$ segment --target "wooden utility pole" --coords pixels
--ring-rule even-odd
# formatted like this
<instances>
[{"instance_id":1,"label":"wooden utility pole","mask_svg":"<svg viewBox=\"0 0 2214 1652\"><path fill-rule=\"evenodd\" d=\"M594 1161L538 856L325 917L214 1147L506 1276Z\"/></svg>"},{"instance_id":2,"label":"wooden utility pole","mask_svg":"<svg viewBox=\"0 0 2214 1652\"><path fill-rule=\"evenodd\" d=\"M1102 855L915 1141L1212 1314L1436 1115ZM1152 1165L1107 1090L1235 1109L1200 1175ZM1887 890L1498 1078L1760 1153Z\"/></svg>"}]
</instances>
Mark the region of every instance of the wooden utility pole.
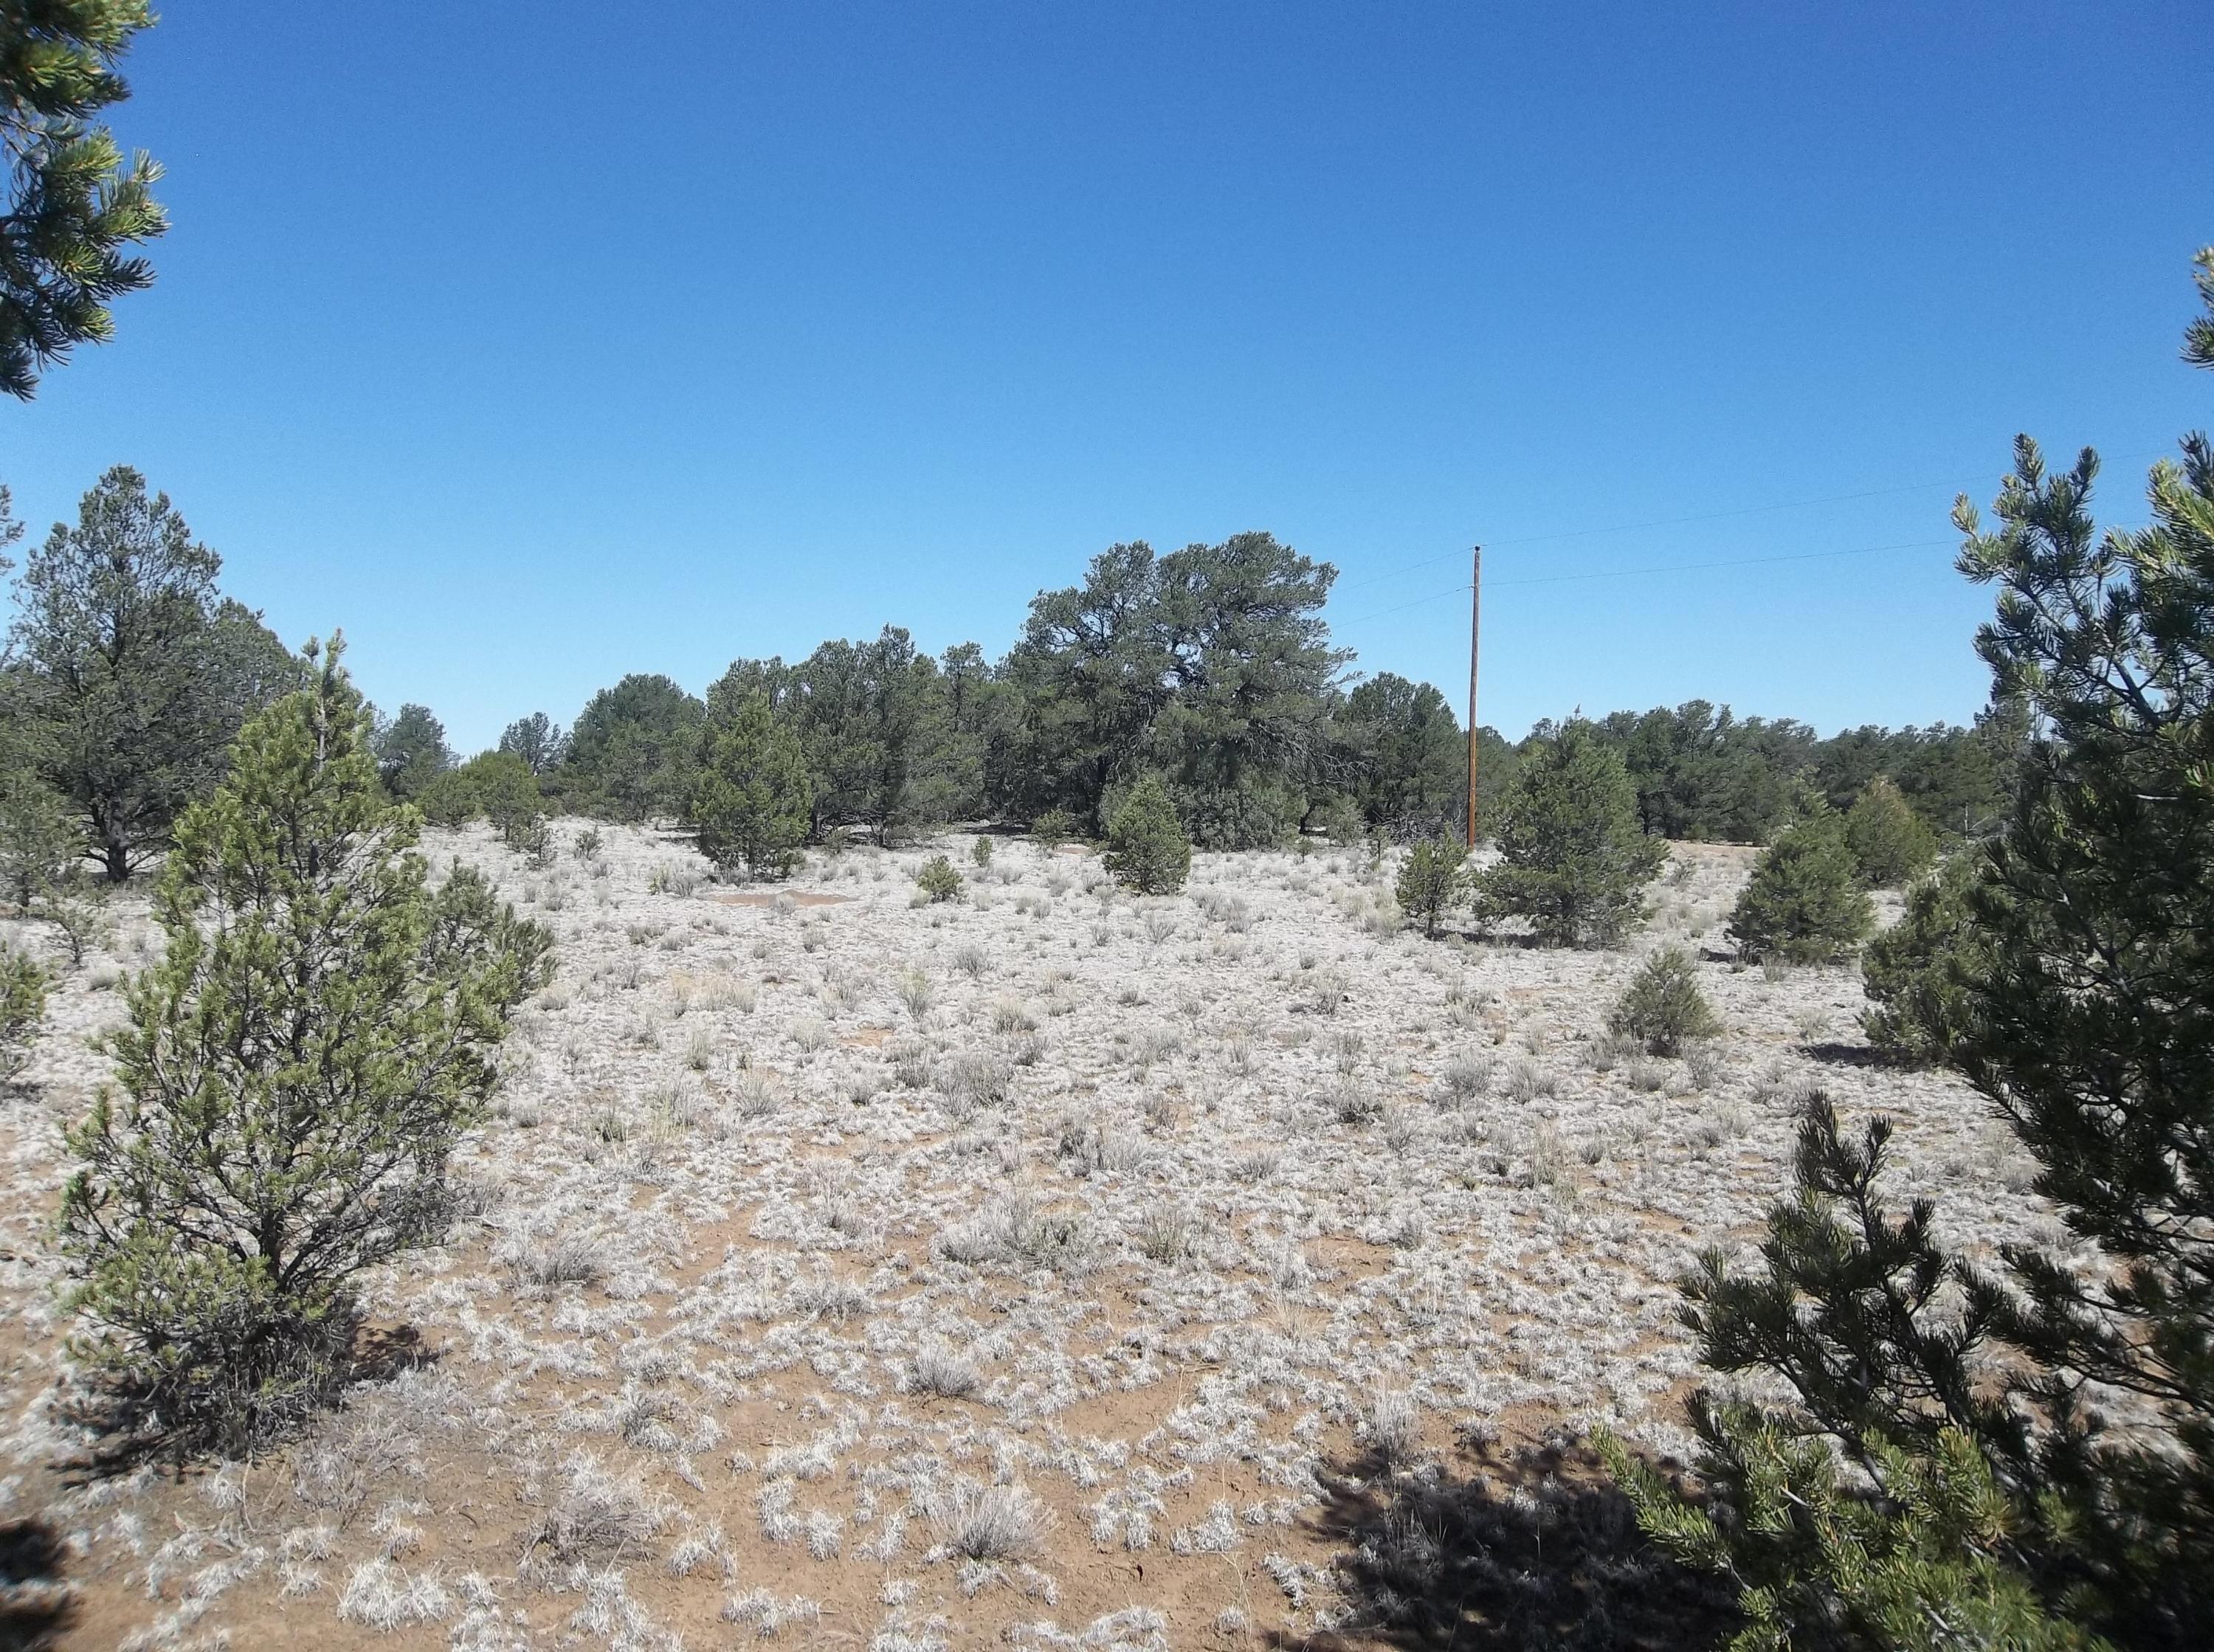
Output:
<instances>
[{"instance_id":1,"label":"wooden utility pole","mask_svg":"<svg viewBox=\"0 0 2214 1652\"><path fill-rule=\"evenodd\" d=\"M1472 850L1477 841L1477 770L1478 751L1477 717L1478 654L1480 620L1481 545L1473 547L1472 557L1468 730L1468 771L1466 810L1466 843Z\"/></svg>"}]
</instances>

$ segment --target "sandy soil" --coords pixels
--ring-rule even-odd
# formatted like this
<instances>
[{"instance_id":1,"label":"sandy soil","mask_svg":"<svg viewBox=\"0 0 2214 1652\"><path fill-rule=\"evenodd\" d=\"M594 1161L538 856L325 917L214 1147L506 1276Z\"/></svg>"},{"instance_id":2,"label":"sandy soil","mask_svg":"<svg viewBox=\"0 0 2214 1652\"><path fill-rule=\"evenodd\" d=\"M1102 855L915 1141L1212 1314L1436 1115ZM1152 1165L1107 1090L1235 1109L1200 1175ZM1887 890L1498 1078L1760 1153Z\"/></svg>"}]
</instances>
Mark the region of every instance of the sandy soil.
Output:
<instances>
[{"instance_id":1,"label":"sandy soil","mask_svg":"<svg viewBox=\"0 0 2214 1652\"><path fill-rule=\"evenodd\" d=\"M1656 1454L1683 1451L1680 1402L1696 1372L1671 1282L1703 1246L1746 1247L1786 1179L1795 1110L1807 1086L1899 1123L1898 1192L1935 1192L1960 1242L2063 1241L2007 1137L1957 1081L1867 1064L1850 970L1740 971L1720 955L1747 850L1680 845L1653 892L1655 922L1625 953L1569 954L1410 933L1389 908L1391 867L1354 854L1199 856L1185 896L1134 902L1088 861L1003 839L984 873L961 834L910 851L818 857L782 889L719 887L682 843L604 827L601 855L533 873L480 830L427 845L483 864L561 937L561 975L520 1020L497 1113L459 1158L470 1218L370 1283L376 1331L393 1367L296 1446L253 1464L86 1473L87 1440L64 1420L69 1323L43 1234L69 1164L61 1135L103 1076L83 1036L120 1015L116 979L156 945L141 897L119 901L112 948L66 980L34 1062L1 1110L0 1643L46 1632L61 1647L722 1647L749 1644L1141 1648L1402 1641L1438 1623L1489 1625L1461 1644L1551 1644L1604 1572L1665 1601L1667 1587L1574 1450L1575 1431L1605 1418ZM1605 1012L1643 948L1672 940L1709 949L1703 984L1729 1032L1696 1060L1626 1058L1602 1039ZM1594 1568L1538 1599L1514 1545L1553 1533L1554 1563L1583 1544ZM914 870L941 849L970 875L960 904L915 906ZM1616 1610L1613 1644L1662 1644Z\"/></svg>"}]
</instances>

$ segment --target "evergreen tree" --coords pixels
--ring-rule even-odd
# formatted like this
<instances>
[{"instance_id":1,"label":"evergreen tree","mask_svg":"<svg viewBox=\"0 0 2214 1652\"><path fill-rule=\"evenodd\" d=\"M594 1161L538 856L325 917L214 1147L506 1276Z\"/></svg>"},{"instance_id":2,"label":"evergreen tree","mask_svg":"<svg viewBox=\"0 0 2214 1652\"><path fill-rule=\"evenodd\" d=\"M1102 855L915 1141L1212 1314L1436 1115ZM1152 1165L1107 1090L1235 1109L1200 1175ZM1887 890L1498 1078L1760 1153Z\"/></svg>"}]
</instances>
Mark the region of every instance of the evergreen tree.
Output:
<instances>
[{"instance_id":1,"label":"evergreen tree","mask_svg":"<svg viewBox=\"0 0 2214 1652\"><path fill-rule=\"evenodd\" d=\"M1500 811L1496 836L1501 859L1475 878L1478 919L1526 918L1540 938L1551 944L1599 947L1615 943L1639 916L1642 889L1666 859L1666 847L1639 827L1636 797L1622 759L1580 719L1542 735L1523 756Z\"/></svg>"},{"instance_id":2,"label":"evergreen tree","mask_svg":"<svg viewBox=\"0 0 2214 1652\"><path fill-rule=\"evenodd\" d=\"M688 815L703 853L719 868L743 866L755 876L780 876L789 872L809 832L815 787L796 735L773 714L767 695L755 692L741 699L712 730Z\"/></svg>"},{"instance_id":3,"label":"evergreen tree","mask_svg":"<svg viewBox=\"0 0 2214 1652\"><path fill-rule=\"evenodd\" d=\"M664 675L633 674L596 694L578 715L570 734L565 766L578 793L615 818L633 820L679 814L690 796L706 707Z\"/></svg>"},{"instance_id":4,"label":"evergreen tree","mask_svg":"<svg viewBox=\"0 0 2214 1652\"><path fill-rule=\"evenodd\" d=\"M51 981L46 971L34 960L10 947L0 946L0 1081L12 1079L21 1071L43 1020Z\"/></svg>"},{"instance_id":5,"label":"evergreen tree","mask_svg":"<svg viewBox=\"0 0 2214 1652\"><path fill-rule=\"evenodd\" d=\"M1857 867L1861 883L1870 888L1902 887L1930 866L1936 856L1935 832L1909 808L1896 783L1880 775L1870 781L1844 816L1844 838Z\"/></svg>"},{"instance_id":6,"label":"evergreen tree","mask_svg":"<svg viewBox=\"0 0 2214 1652\"><path fill-rule=\"evenodd\" d=\"M1456 838L1439 835L1421 840L1409 850L1397 880L1395 893L1399 908L1410 917L1422 920L1426 936L1434 939L1442 914L1460 899L1467 888L1466 846Z\"/></svg>"},{"instance_id":7,"label":"evergreen tree","mask_svg":"<svg viewBox=\"0 0 2214 1652\"><path fill-rule=\"evenodd\" d=\"M1850 954L1874 925L1874 908L1862 888L1840 818L1824 810L1787 828L1757 857L1751 878L1734 906L1727 931L1745 957L1757 960L1777 958L1801 963L1832 962Z\"/></svg>"},{"instance_id":8,"label":"evergreen tree","mask_svg":"<svg viewBox=\"0 0 2214 1652\"><path fill-rule=\"evenodd\" d=\"M150 284L154 276L147 261L124 250L162 235L168 221L151 192L162 169L142 151L125 162L110 131L92 118L129 96L116 65L138 34L155 21L146 0L11 0L0 6L0 150L8 158L8 202L0 216L0 390L28 399L44 369L64 360L77 344L106 342L112 335L111 301Z\"/></svg>"},{"instance_id":9,"label":"evergreen tree","mask_svg":"<svg viewBox=\"0 0 2214 1652\"><path fill-rule=\"evenodd\" d=\"M0 771L0 897L21 911L28 911L42 893L68 882L82 859L83 836L62 797L25 765Z\"/></svg>"},{"instance_id":10,"label":"evergreen tree","mask_svg":"<svg viewBox=\"0 0 2214 1652\"><path fill-rule=\"evenodd\" d=\"M408 802L418 798L437 777L455 767L454 755L447 743L442 722L425 705L405 703L389 725L376 733L375 755L382 780L394 796Z\"/></svg>"},{"instance_id":11,"label":"evergreen tree","mask_svg":"<svg viewBox=\"0 0 2214 1652\"><path fill-rule=\"evenodd\" d=\"M558 768L566 754L566 738L562 729L541 710L509 724L499 740L498 752L519 758L535 777L546 777Z\"/></svg>"},{"instance_id":12,"label":"evergreen tree","mask_svg":"<svg viewBox=\"0 0 2214 1652\"><path fill-rule=\"evenodd\" d=\"M1449 704L1437 689L1385 672L1359 684L1348 696L1337 722L1346 741L1355 795L1367 824L1404 839L1446 832L1463 820L1465 806L1468 754L1466 739Z\"/></svg>"},{"instance_id":13,"label":"evergreen tree","mask_svg":"<svg viewBox=\"0 0 2214 1652\"><path fill-rule=\"evenodd\" d=\"M1908 889L1901 918L1868 942L1863 957L1864 991L1875 1007L1862 1015L1862 1029L1872 1045L1899 1061L1919 1066L1949 1063L1967 1026L1969 982L1990 972L1989 939L1972 918L1969 899L1982 863L1976 850L1955 853Z\"/></svg>"},{"instance_id":14,"label":"evergreen tree","mask_svg":"<svg viewBox=\"0 0 2214 1652\"><path fill-rule=\"evenodd\" d=\"M1718 1036L1723 1030L1698 986L1696 964L1681 948L1663 947L1648 956L1614 1007L1610 1018L1611 1031L1636 1039L1650 1054L1673 1057L1690 1043Z\"/></svg>"},{"instance_id":15,"label":"evergreen tree","mask_svg":"<svg viewBox=\"0 0 2214 1652\"><path fill-rule=\"evenodd\" d=\"M1167 791L1156 777L1148 776L1132 787L1110 820L1104 864L1117 883L1142 895L1174 893L1183 887L1190 872L1192 849Z\"/></svg>"},{"instance_id":16,"label":"evergreen tree","mask_svg":"<svg viewBox=\"0 0 2214 1652\"><path fill-rule=\"evenodd\" d=\"M1711 1508L1695 1510L1610 1446L1646 1528L1680 1557L1738 1578L1761 1645L2197 1648L2214 1615L2214 448L2197 434L2150 476L2150 526L2098 534L2089 510L2095 455L2055 473L2021 437L1990 531L1962 500L1963 572L2000 587L1996 614L1976 637L1999 702L2023 707L2027 735L2010 814L1965 892L1974 945L1954 949L1937 1037L2013 1128L2071 1236L2070 1254L2011 1246L1997 1282L1940 1246L1929 1200L1894 1218L1875 1197L1887 1126L1875 1122L1853 1148L1826 1104L1811 1108L1801 1130L1797 1198L1772 1212L1762 1275L1734 1276L1717 1253L1687 1287L1708 1363L1783 1379L1783 1404L1694 1406ZM2186 351L2214 344L2214 281L2200 279L2209 313ZM1854 1465L1857 1482L1832 1472L1833 1453Z\"/></svg>"},{"instance_id":17,"label":"evergreen tree","mask_svg":"<svg viewBox=\"0 0 2214 1652\"><path fill-rule=\"evenodd\" d=\"M75 1300L97 1334L91 1350L131 1411L159 1428L242 1446L293 1423L341 1374L358 1314L353 1283L362 1271L438 1234L446 1221L445 1163L496 1082L492 1055L515 1007L552 974L552 936L498 903L483 879L458 865L434 893L414 844L414 812L387 803L365 742L361 704L339 666L335 639L313 685L256 716L240 735L229 776L213 796L187 812L156 899L166 955L128 984L129 1023L107 1040L121 1096L102 1090L69 1142L82 1161L63 1201L60 1240L83 1276Z\"/></svg>"},{"instance_id":18,"label":"evergreen tree","mask_svg":"<svg viewBox=\"0 0 2214 1652\"><path fill-rule=\"evenodd\" d=\"M110 881L121 882L140 862L160 850L180 810L212 787L241 720L290 684L291 657L248 610L220 600L214 587L221 560L197 541L165 495L149 496L144 478L127 466L114 466L83 497L76 526L58 525L26 564L16 594L18 613L9 637L13 668L7 675L6 722L46 780L70 802Z\"/></svg>"}]
</instances>

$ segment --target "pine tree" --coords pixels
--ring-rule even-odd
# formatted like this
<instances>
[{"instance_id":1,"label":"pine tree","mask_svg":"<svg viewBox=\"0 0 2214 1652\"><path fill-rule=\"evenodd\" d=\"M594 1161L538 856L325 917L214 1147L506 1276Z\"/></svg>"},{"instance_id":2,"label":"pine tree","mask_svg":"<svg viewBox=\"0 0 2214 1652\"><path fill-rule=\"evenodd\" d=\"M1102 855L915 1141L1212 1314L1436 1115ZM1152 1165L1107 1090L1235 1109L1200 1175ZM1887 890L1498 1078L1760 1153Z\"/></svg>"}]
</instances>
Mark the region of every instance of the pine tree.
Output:
<instances>
[{"instance_id":1,"label":"pine tree","mask_svg":"<svg viewBox=\"0 0 2214 1652\"><path fill-rule=\"evenodd\" d=\"M1909 807L1896 784L1885 776L1872 778L1843 818L1845 843L1856 863L1862 884L1869 888L1901 888L1930 865L1936 855L1936 835Z\"/></svg>"},{"instance_id":2,"label":"pine tree","mask_svg":"<svg viewBox=\"0 0 2214 1652\"><path fill-rule=\"evenodd\" d=\"M743 866L755 876L782 876L790 871L809 832L815 786L798 741L788 726L772 711L768 698L756 691L738 699L708 739L706 756L694 786L688 819L697 832L700 851L720 868Z\"/></svg>"},{"instance_id":3,"label":"pine tree","mask_svg":"<svg viewBox=\"0 0 2214 1652\"><path fill-rule=\"evenodd\" d=\"M1942 1248L1927 1199L1894 1217L1875 1196L1887 1127L1871 1124L1855 1149L1823 1103L1802 1124L1795 1198L1772 1211L1761 1274L1739 1277L1716 1254L1686 1287L1708 1363L1783 1380L1782 1404L1694 1406L1710 1509L1694 1509L1608 1444L1645 1527L1682 1558L1736 1577L1758 1632L1744 1646L2199 1648L2214 1616L2214 448L2196 434L2150 477L2150 526L2098 534L2089 509L2096 456L2051 473L2034 442L2021 437L1990 531L1964 499L1956 508L1965 574L2000 587L1995 617L1976 637L1998 699L2024 707L2029 729L2009 818L1976 864L1964 899L1974 945L1955 948L1936 1034L2038 1162L2037 1191L2058 1207L2071 1253L2010 1246L1998 1281ZM2202 257L2201 291L2214 324L2214 257Z\"/></svg>"},{"instance_id":4,"label":"pine tree","mask_svg":"<svg viewBox=\"0 0 2214 1652\"><path fill-rule=\"evenodd\" d=\"M1395 893L1398 905L1407 916L1422 921L1426 936L1434 939L1442 914L1462 898L1467 887L1466 846L1449 837L1430 837L1417 842L1409 851L1398 875Z\"/></svg>"},{"instance_id":5,"label":"pine tree","mask_svg":"<svg viewBox=\"0 0 2214 1652\"><path fill-rule=\"evenodd\" d=\"M1840 818L1824 811L1788 826L1757 859L1750 879L1732 912L1727 932L1744 956L1757 960L1777 958L1801 963L1832 962L1850 954L1874 926L1874 907L1862 889Z\"/></svg>"},{"instance_id":6,"label":"pine tree","mask_svg":"<svg viewBox=\"0 0 2214 1652\"><path fill-rule=\"evenodd\" d=\"M1666 846L1641 830L1634 791L1621 757L1598 738L1590 724L1578 719L1553 733L1523 758L1499 812L1496 838L1501 859L1476 877L1477 917L1487 922L1515 916L1527 919L1539 938L1553 945L1607 946L1618 941L1640 915L1642 889L1666 860Z\"/></svg>"},{"instance_id":7,"label":"pine tree","mask_svg":"<svg viewBox=\"0 0 2214 1652\"><path fill-rule=\"evenodd\" d=\"M107 1040L120 1096L105 1088L68 1140L82 1163L64 1193L59 1237L82 1277L74 1299L95 1333L89 1350L131 1420L236 1448L291 1425L344 1374L358 1313L354 1282L362 1271L438 1234L447 1219L446 1160L496 1082L492 1055L515 1007L552 975L552 936L499 903L481 876L456 865L435 893L428 887L413 810L387 803L366 745L361 704L339 666L335 639L313 684L255 717L239 735L229 777L211 798L187 811L156 895L156 916L168 938L164 958L128 983L129 1023Z\"/></svg>"},{"instance_id":8,"label":"pine tree","mask_svg":"<svg viewBox=\"0 0 2214 1652\"><path fill-rule=\"evenodd\" d=\"M1108 870L1119 884L1141 894L1155 895L1176 893L1183 887L1190 870L1191 848L1171 800L1158 778L1149 776L1134 785L1111 818L1104 863Z\"/></svg>"},{"instance_id":9,"label":"pine tree","mask_svg":"<svg viewBox=\"0 0 2214 1652\"><path fill-rule=\"evenodd\" d=\"M1723 1030L1699 988L1695 963L1681 948L1664 947L1651 954L1635 975L1610 1015L1610 1030L1636 1039L1654 1055L1673 1057L1687 1044L1718 1036Z\"/></svg>"},{"instance_id":10,"label":"pine tree","mask_svg":"<svg viewBox=\"0 0 2214 1652\"><path fill-rule=\"evenodd\" d=\"M128 97L128 88L115 66L136 35L155 21L146 0L21 0L0 7L0 149L9 162L8 204L0 223L0 390L28 399L44 368L64 360L76 344L106 342L113 334L108 303L152 282L151 266L123 249L162 235L168 221L151 192L162 168L143 152L125 162L112 134L90 118Z\"/></svg>"},{"instance_id":11,"label":"pine tree","mask_svg":"<svg viewBox=\"0 0 2214 1652\"><path fill-rule=\"evenodd\" d=\"M1990 972L1989 941L1972 917L1968 899L1982 864L1979 850L1956 852L1909 888L1900 919L1871 939L1862 960L1864 993L1875 1007L1862 1015L1862 1028L1871 1045L1899 1062L1919 1066L1949 1063L1967 1026L1969 982Z\"/></svg>"},{"instance_id":12,"label":"pine tree","mask_svg":"<svg viewBox=\"0 0 2214 1652\"><path fill-rule=\"evenodd\" d=\"M21 1070L42 1022L51 981L47 972L33 960L10 947L0 947L0 1080L12 1079Z\"/></svg>"}]
</instances>

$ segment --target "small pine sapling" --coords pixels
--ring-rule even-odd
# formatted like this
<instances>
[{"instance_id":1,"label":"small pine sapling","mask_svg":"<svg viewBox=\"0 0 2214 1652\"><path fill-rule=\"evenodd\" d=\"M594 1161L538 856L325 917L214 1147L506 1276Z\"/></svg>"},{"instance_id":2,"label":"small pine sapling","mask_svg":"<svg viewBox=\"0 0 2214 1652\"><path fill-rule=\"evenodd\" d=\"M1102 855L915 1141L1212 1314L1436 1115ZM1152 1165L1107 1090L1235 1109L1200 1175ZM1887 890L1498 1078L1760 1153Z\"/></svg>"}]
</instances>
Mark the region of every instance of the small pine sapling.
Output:
<instances>
[{"instance_id":1,"label":"small pine sapling","mask_svg":"<svg viewBox=\"0 0 2214 1652\"><path fill-rule=\"evenodd\" d=\"M21 1070L43 1020L51 978L36 961L11 948L0 948L0 1080L11 1079Z\"/></svg>"},{"instance_id":2,"label":"small pine sapling","mask_svg":"<svg viewBox=\"0 0 2214 1652\"><path fill-rule=\"evenodd\" d=\"M931 857L919 870L916 881L918 887L930 905L957 900L962 897L964 887L960 875L945 856L941 854Z\"/></svg>"},{"instance_id":3,"label":"small pine sapling","mask_svg":"<svg viewBox=\"0 0 2214 1652\"><path fill-rule=\"evenodd\" d=\"M1654 951L1636 973L1609 1016L1610 1031L1638 1041L1650 1055L1676 1057L1687 1045L1719 1036L1723 1029L1699 988L1694 960L1682 948L1671 946Z\"/></svg>"},{"instance_id":4,"label":"small pine sapling","mask_svg":"<svg viewBox=\"0 0 2214 1652\"><path fill-rule=\"evenodd\" d=\"M1149 776L1133 787L1110 821L1104 866L1118 884L1142 895L1171 894L1183 887L1190 872L1191 848L1171 800L1158 778Z\"/></svg>"},{"instance_id":5,"label":"small pine sapling","mask_svg":"<svg viewBox=\"0 0 2214 1652\"><path fill-rule=\"evenodd\" d=\"M1752 962L1777 959L1797 964L1831 963L1850 956L1874 926L1874 912L1838 816L1826 813L1806 818L1786 828L1758 857L1750 880L1733 910L1727 932L1743 956Z\"/></svg>"},{"instance_id":6,"label":"small pine sapling","mask_svg":"<svg viewBox=\"0 0 2214 1652\"><path fill-rule=\"evenodd\" d=\"M1422 839L1412 847L1401 867L1395 887L1398 904L1407 917L1422 920L1426 936L1435 938L1442 915L1462 899L1468 886L1465 845L1455 839L1441 836Z\"/></svg>"},{"instance_id":7,"label":"small pine sapling","mask_svg":"<svg viewBox=\"0 0 2214 1652\"><path fill-rule=\"evenodd\" d=\"M1910 808L1895 784L1886 776L1872 779L1844 814L1844 834L1864 887L1871 888L1901 888L1927 869L1936 857L1936 835Z\"/></svg>"}]
</instances>

